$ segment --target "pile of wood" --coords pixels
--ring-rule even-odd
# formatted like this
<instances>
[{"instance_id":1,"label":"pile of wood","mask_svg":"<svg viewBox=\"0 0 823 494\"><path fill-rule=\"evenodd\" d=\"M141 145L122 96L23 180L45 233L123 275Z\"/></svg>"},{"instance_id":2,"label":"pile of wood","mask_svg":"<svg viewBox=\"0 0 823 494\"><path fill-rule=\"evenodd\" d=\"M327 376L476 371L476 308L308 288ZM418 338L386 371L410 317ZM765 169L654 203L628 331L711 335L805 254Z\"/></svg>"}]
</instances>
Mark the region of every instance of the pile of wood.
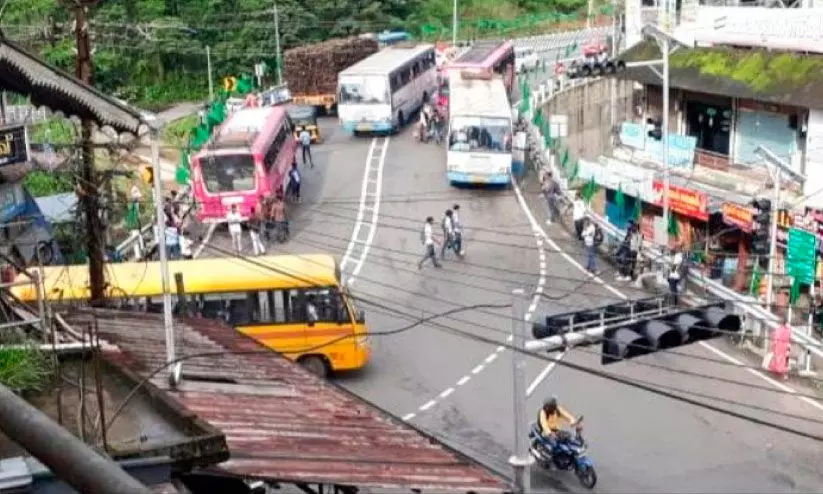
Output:
<instances>
[{"instance_id":1,"label":"pile of wood","mask_svg":"<svg viewBox=\"0 0 823 494\"><path fill-rule=\"evenodd\" d=\"M319 43L299 47L288 50L284 53L284 73L290 92L295 95L312 95L336 93L338 73L378 51L378 45L376 40L368 38L352 37L340 39L334 39Z\"/></svg>"}]
</instances>

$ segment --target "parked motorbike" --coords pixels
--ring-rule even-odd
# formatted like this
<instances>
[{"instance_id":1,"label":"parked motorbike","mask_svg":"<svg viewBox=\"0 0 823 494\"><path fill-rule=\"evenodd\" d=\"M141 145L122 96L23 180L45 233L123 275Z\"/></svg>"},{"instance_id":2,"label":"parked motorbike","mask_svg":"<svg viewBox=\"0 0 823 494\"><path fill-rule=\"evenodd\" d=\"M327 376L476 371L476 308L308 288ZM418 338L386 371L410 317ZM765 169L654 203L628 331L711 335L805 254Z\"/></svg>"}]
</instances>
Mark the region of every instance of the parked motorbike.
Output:
<instances>
[{"instance_id":1,"label":"parked motorbike","mask_svg":"<svg viewBox=\"0 0 823 494\"><path fill-rule=\"evenodd\" d=\"M553 466L559 470L568 471L573 470L582 485L589 489L593 489L597 482L597 475L591 459L587 454L587 445L582 436L582 415L578 420L573 434L568 431L558 431L555 435L553 446L541 433L539 424L533 423L529 434L530 442L530 453L534 458L544 469L550 470Z\"/></svg>"}]
</instances>

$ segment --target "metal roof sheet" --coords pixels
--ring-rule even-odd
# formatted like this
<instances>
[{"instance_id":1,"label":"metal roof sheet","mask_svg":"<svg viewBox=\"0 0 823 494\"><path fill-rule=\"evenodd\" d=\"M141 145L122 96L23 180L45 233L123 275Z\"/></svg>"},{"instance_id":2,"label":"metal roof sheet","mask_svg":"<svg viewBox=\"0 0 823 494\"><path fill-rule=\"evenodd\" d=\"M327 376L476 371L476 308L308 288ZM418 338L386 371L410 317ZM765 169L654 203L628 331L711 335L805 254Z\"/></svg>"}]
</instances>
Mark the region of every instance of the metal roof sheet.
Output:
<instances>
[{"instance_id":1,"label":"metal roof sheet","mask_svg":"<svg viewBox=\"0 0 823 494\"><path fill-rule=\"evenodd\" d=\"M450 77L449 86L450 114L453 118L459 116L496 117L511 118L512 111L504 84L500 77L495 77L489 80L464 78L459 75Z\"/></svg>"},{"instance_id":2,"label":"metal roof sheet","mask_svg":"<svg viewBox=\"0 0 823 494\"><path fill-rule=\"evenodd\" d=\"M134 108L82 82L73 76L50 65L11 42L0 32L0 88L23 95L29 95L34 105L47 107L66 116L76 116L80 118L93 120L101 127L109 126L118 132L138 133L142 126L153 119L153 115Z\"/></svg>"},{"instance_id":3,"label":"metal roof sheet","mask_svg":"<svg viewBox=\"0 0 823 494\"><path fill-rule=\"evenodd\" d=\"M183 319L175 323L177 347L183 356L209 352L207 356L187 359L182 368L183 381L177 390L167 392L189 411L218 428L225 434L231 454L230 460L215 467L222 473L281 482L333 484L385 489L418 489L431 492L505 492L509 490L506 480L398 419L393 417L340 388L315 376L220 322L203 319ZM162 315L98 310L100 336L121 349L109 357L144 377L153 372L165 359ZM150 380L159 388L168 388L165 375L161 372Z\"/></svg>"}]
</instances>

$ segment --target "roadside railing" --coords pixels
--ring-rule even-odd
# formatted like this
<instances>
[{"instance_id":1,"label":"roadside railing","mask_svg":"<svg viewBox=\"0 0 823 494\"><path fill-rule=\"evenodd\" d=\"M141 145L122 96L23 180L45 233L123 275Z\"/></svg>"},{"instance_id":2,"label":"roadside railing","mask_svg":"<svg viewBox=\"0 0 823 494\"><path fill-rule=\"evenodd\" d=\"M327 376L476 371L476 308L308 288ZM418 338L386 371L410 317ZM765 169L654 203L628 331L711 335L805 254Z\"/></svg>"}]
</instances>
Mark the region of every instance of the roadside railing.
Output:
<instances>
[{"instance_id":1,"label":"roadside railing","mask_svg":"<svg viewBox=\"0 0 823 494\"><path fill-rule=\"evenodd\" d=\"M706 295L730 303L744 320L744 329L748 337L740 341L759 353L766 353L770 345L770 333L779 327L782 322L777 315L768 310L755 298L749 295L739 293L710 278L700 269L690 268L687 278L688 282ZM530 108L537 109L559 96L574 88L594 82L598 79L568 80L561 78L538 83L532 90ZM823 361L823 344L810 335L803 329L792 327L792 342L800 348L801 358L805 373L812 372L812 356L817 359ZM565 177L551 156L552 150L546 148L542 134L529 120L530 142L535 144L536 149L528 151L536 169L547 163L551 166L556 177ZM618 228L602 216L589 212L588 216L601 227L606 238L605 244L615 245L625 237L626 231ZM660 246L645 240L643 257L651 262L651 272L656 277L658 272L662 272L666 257ZM561 184L565 194L564 199L570 201L574 198L567 184Z\"/></svg>"},{"instance_id":2,"label":"roadside railing","mask_svg":"<svg viewBox=\"0 0 823 494\"><path fill-rule=\"evenodd\" d=\"M151 223L146 225L139 230L132 230L128 238L116 246L116 251L123 259L130 260L140 259L157 245L157 240L154 229L156 225L156 217ZM184 217L188 217L193 211L195 205L191 195L191 190L189 186L186 186L179 191L178 200L186 204L184 213Z\"/></svg>"}]
</instances>

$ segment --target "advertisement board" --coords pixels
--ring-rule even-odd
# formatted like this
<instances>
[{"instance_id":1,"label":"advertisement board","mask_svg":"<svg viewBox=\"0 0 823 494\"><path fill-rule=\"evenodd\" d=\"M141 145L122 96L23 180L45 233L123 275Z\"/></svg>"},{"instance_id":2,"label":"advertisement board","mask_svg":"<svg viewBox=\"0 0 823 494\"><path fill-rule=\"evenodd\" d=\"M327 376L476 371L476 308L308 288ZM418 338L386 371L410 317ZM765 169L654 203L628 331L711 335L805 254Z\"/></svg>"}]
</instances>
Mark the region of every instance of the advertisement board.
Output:
<instances>
[{"instance_id":1,"label":"advertisement board","mask_svg":"<svg viewBox=\"0 0 823 494\"><path fill-rule=\"evenodd\" d=\"M619 138L623 145L646 152L652 155L654 159L661 163L664 161L664 150L663 141L648 138L645 125L628 122L622 122ZM668 153L668 166L685 169L693 168L696 145L696 137L670 133L668 137L669 146Z\"/></svg>"},{"instance_id":2,"label":"advertisement board","mask_svg":"<svg viewBox=\"0 0 823 494\"><path fill-rule=\"evenodd\" d=\"M700 191L672 185L670 185L668 194L669 208L673 211L683 215L703 221L708 221L708 198L707 194ZM662 181L654 180L653 185L655 196L653 203L659 206L663 207L664 186Z\"/></svg>"}]
</instances>

